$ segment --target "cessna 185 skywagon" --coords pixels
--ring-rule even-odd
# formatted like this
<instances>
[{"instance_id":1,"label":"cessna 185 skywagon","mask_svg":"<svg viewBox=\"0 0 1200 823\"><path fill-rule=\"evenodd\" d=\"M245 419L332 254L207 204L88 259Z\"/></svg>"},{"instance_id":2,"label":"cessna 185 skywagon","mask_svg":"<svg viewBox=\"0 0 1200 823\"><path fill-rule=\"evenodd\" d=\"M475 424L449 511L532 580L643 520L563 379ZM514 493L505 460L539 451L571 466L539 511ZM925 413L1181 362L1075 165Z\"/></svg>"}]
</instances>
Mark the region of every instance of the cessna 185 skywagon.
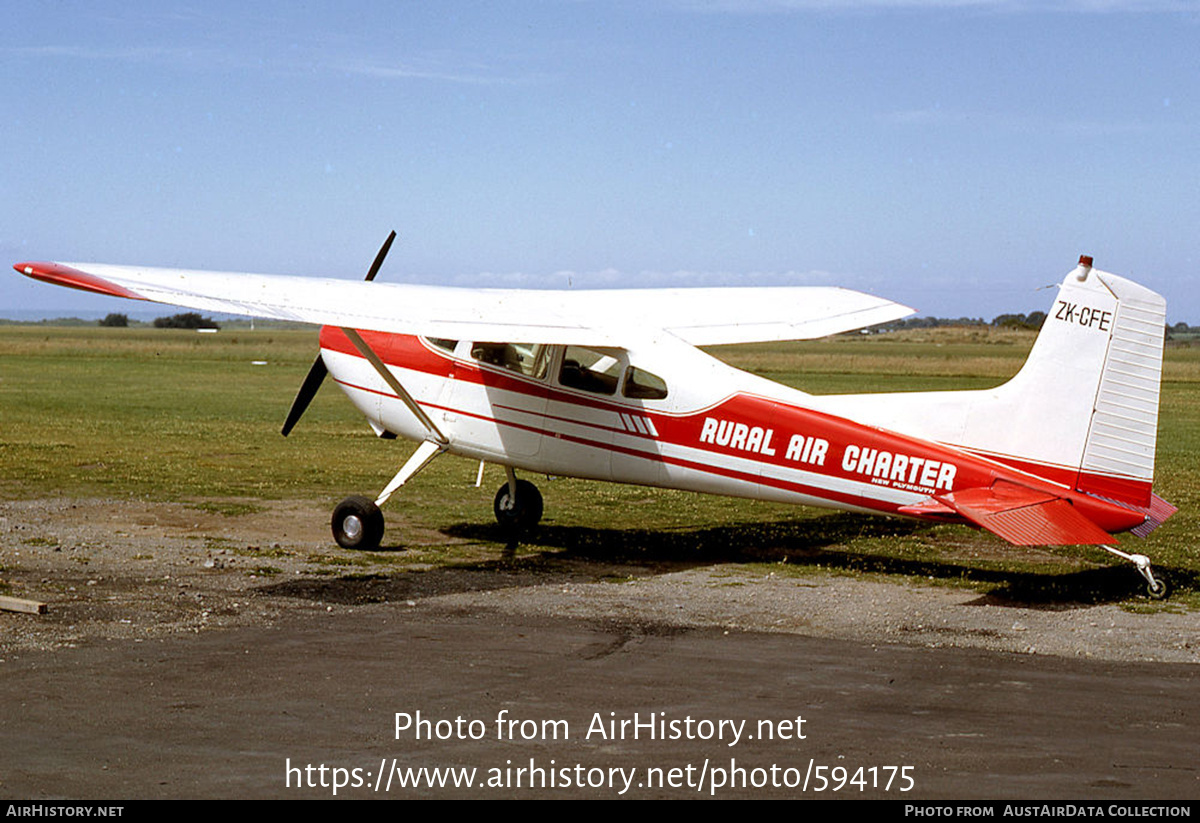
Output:
<instances>
[{"instance_id":1,"label":"cessna 185 skywagon","mask_svg":"<svg viewBox=\"0 0 1200 823\"><path fill-rule=\"evenodd\" d=\"M495 517L518 531L538 523L544 504L536 486L514 474L519 470L974 525L1017 545L1095 544L1136 565L1153 597L1165 597L1167 585L1145 556L1113 549L1114 533L1148 534L1176 510L1152 492L1165 309L1163 297L1126 279L1095 269L1087 257L1065 278L1024 368L1006 384L987 390L817 397L729 367L697 346L815 338L890 321L913 313L904 306L858 292L820 287L574 291L484 290L372 282L395 234L383 245L364 282L73 263L18 263L16 270L33 278L84 290L205 310L321 324L319 354L293 405L282 433L289 433L328 371L380 437L403 436L420 444L378 498L349 497L335 509L331 528L343 548L376 549L385 529L380 507L434 458L446 451L505 466L508 479L495 496Z\"/></svg>"}]
</instances>

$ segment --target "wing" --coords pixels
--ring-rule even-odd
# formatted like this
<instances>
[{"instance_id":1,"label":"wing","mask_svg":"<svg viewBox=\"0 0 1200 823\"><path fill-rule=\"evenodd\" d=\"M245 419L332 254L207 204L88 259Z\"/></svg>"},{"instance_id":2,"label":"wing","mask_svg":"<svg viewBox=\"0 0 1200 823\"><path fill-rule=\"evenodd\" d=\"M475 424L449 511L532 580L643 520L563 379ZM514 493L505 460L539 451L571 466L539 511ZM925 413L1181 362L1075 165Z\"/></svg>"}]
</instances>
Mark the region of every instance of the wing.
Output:
<instances>
[{"instance_id":1,"label":"wing","mask_svg":"<svg viewBox=\"0 0 1200 823\"><path fill-rule=\"evenodd\" d=\"M470 340L519 340L545 343L626 346L629 334L660 328L693 345L810 339L898 319L914 312L905 306L855 291L829 287L797 287L591 290L574 291L475 289L255 274L224 273L80 263L27 262L14 265L18 272L46 282L104 294L210 311L378 331Z\"/></svg>"}]
</instances>

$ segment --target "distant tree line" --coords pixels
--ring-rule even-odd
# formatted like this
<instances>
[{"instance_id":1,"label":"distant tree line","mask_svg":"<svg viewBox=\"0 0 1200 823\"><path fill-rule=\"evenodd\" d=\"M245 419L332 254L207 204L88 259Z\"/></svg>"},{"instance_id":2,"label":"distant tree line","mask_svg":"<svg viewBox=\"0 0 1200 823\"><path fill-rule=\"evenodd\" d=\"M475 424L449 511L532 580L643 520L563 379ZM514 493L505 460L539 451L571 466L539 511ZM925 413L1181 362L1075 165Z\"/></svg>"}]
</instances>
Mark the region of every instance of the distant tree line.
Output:
<instances>
[{"instance_id":1,"label":"distant tree line","mask_svg":"<svg viewBox=\"0 0 1200 823\"><path fill-rule=\"evenodd\" d=\"M908 318L884 325L880 328L890 330L932 328L953 326L958 327L966 326L1008 328L1039 330L1046 319L1046 312L1036 311L1028 314L1001 314L989 322L982 318L961 317L957 318L917 317Z\"/></svg>"},{"instance_id":2,"label":"distant tree line","mask_svg":"<svg viewBox=\"0 0 1200 823\"><path fill-rule=\"evenodd\" d=\"M156 318L153 322L154 328L203 329L220 329L219 324L210 317L204 317L194 311L170 316ZM131 324L128 316L120 313L110 313L97 322L102 327L127 327Z\"/></svg>"},{"instance_id":3,"label":"distant tree line","mask_svg":"<svg viewBox=\"0 0 1200 823\"><path fill-rule=\"evenodd\" d=\"M981 318L960 317L956 318L922 317L907 318L877 327L881 331L945 327L960 327L967 326L1021 329L1039 331L1048 316L1042 311L1035 311L1028 314L1001 314L989 322ZM1165 339L1169 340L1187 337L1200 336L1200 326L1193 326L1183 321L1172 324L1166 324L1164 330Z\"/></svg>"},{"instance_id":4,"label":"distant tree line","mask_svg":"<svg viewBox=\"0 0 1200 823\"><path fill-rule=\"evenodd\" d=\"M210 317L202 317L199 313L190 312L155 319L153 324L155 328L208 329L219 329L220 325Z\"/></svg>"},{"instance_id":5,"label":"distant tree line","mask_svg":"<svg viewBox=\"0 0 1200 823\"><path fill-rule=\"evenodd\" d=\"M1014 328L1032 330L1040 330L1046 319L1046 311L1035 311L1028 314L1002 314L993 319L991 326L1006 328Z\"/></svg>"}]
</instances>

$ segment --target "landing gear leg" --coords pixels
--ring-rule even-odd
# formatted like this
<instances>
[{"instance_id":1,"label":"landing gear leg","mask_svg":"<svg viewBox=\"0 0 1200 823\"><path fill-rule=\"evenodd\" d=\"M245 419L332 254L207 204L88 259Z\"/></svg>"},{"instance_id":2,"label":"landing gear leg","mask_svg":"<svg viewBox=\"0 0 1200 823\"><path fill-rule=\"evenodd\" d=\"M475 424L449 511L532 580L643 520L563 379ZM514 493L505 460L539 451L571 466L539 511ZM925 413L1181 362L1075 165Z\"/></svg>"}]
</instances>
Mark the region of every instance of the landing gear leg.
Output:
<instances>
[{"instance_id":1,"label":"landing gear leg","mask_svg":"<svg viewBox=\"0 0 1200 823\"><path fill-rule=\"evenodd\" d=\"M1149 597L1156 600L1165 600L1169 595L1169 584L1161 572L1157 577L1153 573L1149 558L1141 554L1130 554L1106 545L1100 545L1103 549L1116 556L1133 563L1138 571L1146 581L1147 585L1146 590Z\"/></svg>"},{"instance_id":2,"label":"landing gear leg","mask_svg":"<svg viewBox=\"0 0 1200 823\"><path fill-rule=\"evenodd\" d=\"M536 526L543 514L543 499L537 487L527 480L518 480L512 467L506 467L507 482L498 489L494 501L494 513L498 523L516 533L523 532Z\"/></svg>"},{"instance_id":3,"label":"landing gear leg","mask_svg":"<svg viewBox=\"0 0 1200 823\"><path fill-rule=\"evenodd\" d=\"M426 439L421 444L375 501L361 496L352 496L347 498L335 509L331 523L333 535L339 546L348 549L371 551L378 549L384 532L384 519L380 509L395 491L426 466L432 459L445 450L445 445Z\"/></svg>"}]
</instances>

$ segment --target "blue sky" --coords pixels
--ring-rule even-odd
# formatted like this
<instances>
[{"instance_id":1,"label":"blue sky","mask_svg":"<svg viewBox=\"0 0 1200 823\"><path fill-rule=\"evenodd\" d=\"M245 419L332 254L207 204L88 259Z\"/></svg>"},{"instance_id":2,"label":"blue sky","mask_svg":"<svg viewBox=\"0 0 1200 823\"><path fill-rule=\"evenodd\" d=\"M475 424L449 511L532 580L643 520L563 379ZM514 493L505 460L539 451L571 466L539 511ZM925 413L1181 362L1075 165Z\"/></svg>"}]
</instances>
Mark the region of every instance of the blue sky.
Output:
<instances>
[{"instance_id":1,"label":"blue sky","mask_svg":"<svg viewBox=\"0 0 1200 823\"><path fill-rule=\"evenodd\" d=\"M473 285L586 288L622 285L835 284L865 289L938 315L991 316L1048 307L1047 291L1087 252L1100 268L1133 277L1167 295L1169 319L1200 323L1197 232L1200 227L1200 3L1150 0L864 0L592 2L142 3L10 3L0 53L0 259L74 260L360 278L389 229L401 235L379 279ZM135 305L28 282L11 271L0 295L0 317L23 311L129 311Z\"/></svg>"}]
</instances>

